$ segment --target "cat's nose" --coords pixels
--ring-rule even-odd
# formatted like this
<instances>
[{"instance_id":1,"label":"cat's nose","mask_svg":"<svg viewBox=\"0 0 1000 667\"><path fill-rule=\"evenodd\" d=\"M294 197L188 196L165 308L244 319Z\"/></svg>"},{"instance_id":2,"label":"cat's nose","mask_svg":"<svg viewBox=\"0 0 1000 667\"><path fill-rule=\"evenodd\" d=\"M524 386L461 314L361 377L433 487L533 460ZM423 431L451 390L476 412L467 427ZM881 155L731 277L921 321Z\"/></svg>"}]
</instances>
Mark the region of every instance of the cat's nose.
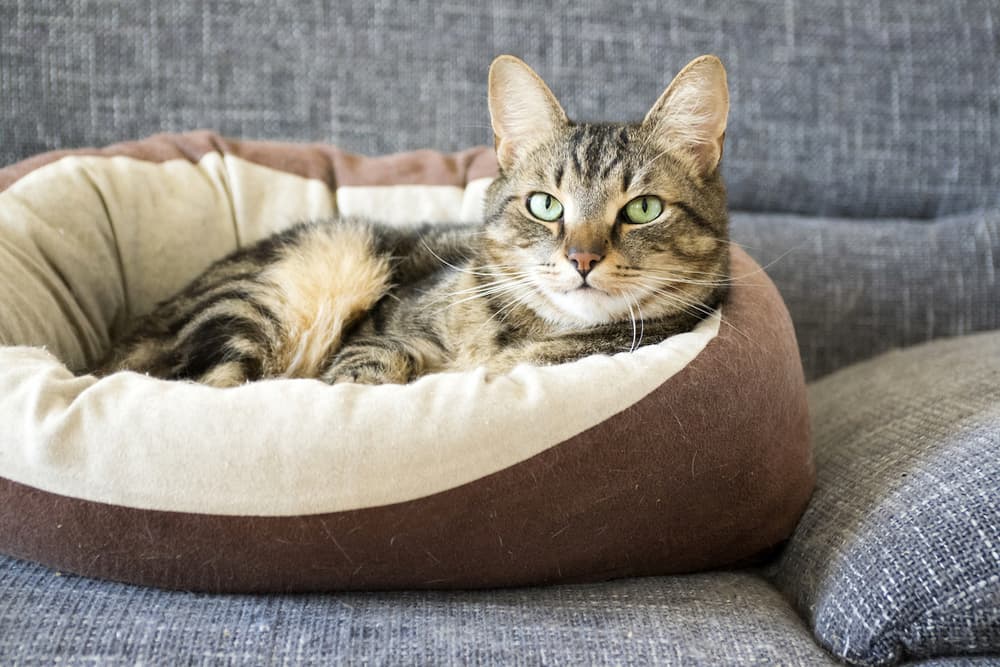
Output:
<instances>
[{"instance_id":1,"label":"cat's nose","mask_svg":"<svg viewBox=\"0 0 1000 667\"><path fill-rule=\"evenodd\" d=\"M567 259L574 264L578 272L584 277L593 269L595 265L603 259L603 256L598 253L571 248L567 254Z\"/></svg>"}]
</instances>

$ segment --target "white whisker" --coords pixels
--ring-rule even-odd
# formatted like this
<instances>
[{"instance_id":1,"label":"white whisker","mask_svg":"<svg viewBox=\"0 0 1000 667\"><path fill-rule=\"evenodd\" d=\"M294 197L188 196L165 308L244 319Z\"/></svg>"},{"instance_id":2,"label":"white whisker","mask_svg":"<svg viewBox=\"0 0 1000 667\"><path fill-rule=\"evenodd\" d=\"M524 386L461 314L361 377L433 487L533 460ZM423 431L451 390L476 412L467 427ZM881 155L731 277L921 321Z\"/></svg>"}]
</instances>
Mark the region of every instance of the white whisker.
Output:
<instances>
[{"instance_id":1,"label":"white whisker","mask_svg":"<svg viewBox=\"0 0 1000 667\"><path fill-rule=\"evenodd\" d=\"M459 296L465 294L484 291L496 285L503 284L512 280L525 280L530 278L530 274L526 272L520 272L509 277L504 276L497 280L467 288L459 290L443 293L442 296L447 297Z\"/></svg>"},{"instance_id":2,"label":"white whisker","mask_svg":"<svg viewBox=\"0 0 1000 667\"><path fill-rule=\"evenodd\" d=\"M523 278L515 280L499 281L491 284L471 295L450 303L439 312L442 312L460 304L498 294L501 294L523 286L530 283L531 278ZM442 295L443 299L449 295Z\"/></svg>"},{"instance_id":3,"label":"white whisker","mask_svg":"<svg viewBox=\"0 0 1000 667\"><path fill-rule=\"evenodd\" d=\"M684 298L680 295L667 292L657 288L653 285L645 284L643 286L654 294L668 301L681 307L684 312L694 312L707 317L715 313L715 309L713 309L700 302ZM750 336L727 320L724 316L720 320L749 342L754 342Z\"/></svg>"},{"instance_id":4,"label":"white whisker","mask_svg":"<svg viewBox=\"0 0 1000 667\"><path fill-rule=\"evenodd\" d=\"M632 343L629 352L634 352L636 348L637 334L636 320L632 308L631 302L627 295L625 297L625 302L628 309L632 327Z\"/></svg>"},{"instance_id":5,"label":"white whisker","mask_svg":"<svg viewBox=\"0 0 1000 667\"><path fill-rule=\"evenodd\" d=\"M420 242L429 253L443 264L448 267L459 272L474 275L483 275L492 277L494 274L480 272L458 266L449 262L434 251L426 241L424 238L420 238Z\"/></svg>"},{"instance_id":6,"label":"white whisker","mask_svg":"<svg viewBox=\"0 0 1000 667\"><path fill-rule=\"evenodd\" d=\"M501 319L497 321L498 326L503 324L512 312L520 305L526 305L533 294L529 291L525 291L522 295L517 295L512 299L504 303L489 319L492 319L503 312Z\"/></svg>"},{"instance_id":7,"label":"white whisker","mask_svg":"<svg viewBox=\"0 0 1000 667\"><path fill-rule=\"evenodd\" d=\"M632 296L635 302L635 306L639 316L640 332L639 331L638 343L636 344L636 348L640 346L642 339L644 335L644 319L638 298Z\"/></svg>"}]
</instances>

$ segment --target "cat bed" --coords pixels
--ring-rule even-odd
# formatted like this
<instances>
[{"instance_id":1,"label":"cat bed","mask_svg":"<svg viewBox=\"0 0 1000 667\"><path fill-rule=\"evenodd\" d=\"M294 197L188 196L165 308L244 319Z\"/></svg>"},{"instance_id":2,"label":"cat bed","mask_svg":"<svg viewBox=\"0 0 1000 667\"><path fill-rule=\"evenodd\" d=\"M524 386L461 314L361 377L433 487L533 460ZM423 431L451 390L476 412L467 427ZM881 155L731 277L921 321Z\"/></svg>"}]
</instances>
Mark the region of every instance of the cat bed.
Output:
<instances>
[{"instance_id":1,"label":"cat bed","mask_svg":"<svg viewBox=\"0 0 1000 667\"><path fill-rule=\"evenodd\" d=\"M103 149L44 154L0 171L0 551L74 573L171 588L233 592L440 587L492 587L684 572L739 563L766 553L790 534L810 495L813 479L804 381L791 321L775 288L744 251L732 249L735 283L727 304L693 331L638 350L550 367L521 366L496 378L479 371L431 375L407 386L327 385L315 380L271 380L222 389L122 372L100 379L84 373L106 353L113 333L188 282L217 257L300 220L340 213L366 215L391 222L473 220L480 216L483 191L497 168L486 147L449 155L426 151L376 158L359 157L329 146L230 141L202 132L158 137Z\"/></svg>"}]
</instances>

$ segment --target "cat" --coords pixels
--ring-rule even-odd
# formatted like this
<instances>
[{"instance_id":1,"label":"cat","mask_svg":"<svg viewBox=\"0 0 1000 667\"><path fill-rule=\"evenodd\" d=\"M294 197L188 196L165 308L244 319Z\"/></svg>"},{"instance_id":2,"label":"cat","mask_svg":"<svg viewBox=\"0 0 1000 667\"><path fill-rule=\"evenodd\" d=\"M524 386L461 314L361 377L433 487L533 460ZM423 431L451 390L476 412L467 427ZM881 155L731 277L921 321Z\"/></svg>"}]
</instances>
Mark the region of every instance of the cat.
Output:
<instances>
[{"instance_id":1,"label":"cat","mask_svg":"<svg viewBox=\"0 0 1000 667\"><path fill-rule=\"evenodd\" d=\"M429 373L485 367L490 374L504 373L520 363L557 364L593 354L625 352L691 329L725 299L729 278L728 217L720 169L729 105L725 68L714 55L693 59L670 83L640 124L571 122L550 89L528 65L513 56L498 56L489 68L488 103L500 173L485 192L483 224L398 227L350 218L300 224L218 261L177 296L158 305L114 349L99 374L128 369L167 379L185 379L222 387L273 377L317 378L330 383L405 384Z\"/></svg>"}]
</instances>

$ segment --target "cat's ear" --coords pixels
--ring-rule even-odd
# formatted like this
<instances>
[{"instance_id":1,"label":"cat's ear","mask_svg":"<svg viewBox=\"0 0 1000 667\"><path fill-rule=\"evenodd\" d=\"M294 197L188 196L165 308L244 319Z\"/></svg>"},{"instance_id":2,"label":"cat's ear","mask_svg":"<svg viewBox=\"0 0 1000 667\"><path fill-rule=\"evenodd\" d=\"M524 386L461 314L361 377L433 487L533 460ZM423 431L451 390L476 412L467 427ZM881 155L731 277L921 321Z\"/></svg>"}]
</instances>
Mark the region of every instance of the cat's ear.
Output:
<instances>
[{"instance_id":1,"label":"cat's ear","mask_svg":"<svg viewBox=\"0 0 1000 667\"><path fill-rule=\"evenodd\" d=\"M717 167L721 158L729 108L729 97L725 70L720 60L713 55L705 55L695 59L684 67L653 106L643 121L643 125L660 138L660 142L667 148L689 157L693 168L701 176L710 175Z\"/></svg>"},{"instance_id":2,"label":"cat's ear","mask_svg":"<svg viewBox=\"0 0 1000 667\"><path fill-rule=\"evenodd\" d=\"M513 56L501 55L494 60L490 68L488 86L488 101L498 161L502 169L508 169L514 162L516 158L551 136L559 128L569 123L565 113L553 94L543 81L527 64Z\"/></svg>"}]
</instances>

